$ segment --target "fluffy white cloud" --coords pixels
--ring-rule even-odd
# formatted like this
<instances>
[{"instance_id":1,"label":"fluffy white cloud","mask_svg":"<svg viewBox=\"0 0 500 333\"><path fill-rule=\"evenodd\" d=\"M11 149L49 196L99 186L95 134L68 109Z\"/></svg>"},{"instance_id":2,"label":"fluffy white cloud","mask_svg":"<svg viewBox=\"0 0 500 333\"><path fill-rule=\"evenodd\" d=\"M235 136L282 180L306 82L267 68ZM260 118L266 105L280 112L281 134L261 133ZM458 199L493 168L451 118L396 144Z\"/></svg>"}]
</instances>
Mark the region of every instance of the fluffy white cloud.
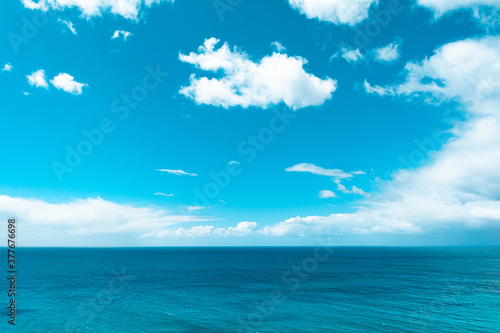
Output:
<instances>
[{"instance_id":1,"label":"fluffy white cloud","mask_svg":"<svg viewBox=\"0 0 500 333\"><path fill-rule=\"evenodd\" d=\"M8 71L8 72L12 71L13 67L11 64L12 63L6 63L2 69L2 71Z\"/></svg>"},{"instance_id":2,"label":"fluffy white cloud","mask_svg":"<svg viewBox=\"0 0 500 333\"><path fill-rule=\"evenodd\" d=\"M193 173L189 173L183 170L179 170L163 169L158 169L155 171L164 172L165 172L176 175L182 175L197 176L197 174Z\"/></svg>"},{"instance_id":3,"label":"fluffy white cloud","mask_svg":"<svg viewBox=\"0 0 500 333\"><path fill-rule=\"evenodd\" d=\"M60 22L67 27L67 28L72 34L77 35L77 33L72 22L70 21L63 20L59 19L59 23Z\"/></svg>"},{"instance_id":4,"label":"fluffy white cloud","mask_svg":"<svg viewBox=\"0 0 500 333\"><path fill-rule=\"evenodd\" d=\"M311 19L315 18L322 21L326 21L338 24L345 24L354 25L362 21L368 17L370 7L374 4L378 4L378 0L288 0L290 6Z\"/></svg>"},{"instance_id":5,"label":"fluffy white cloud","mask_svg":"<svg viewBox=\"0 0 500 333\"><path fill-rule=\"evenodd\" d=\"M129 39L128 38L132 37L133 35L132 33L124 30L115 30L115 31L112 36L111 39L120 39L125 42Z\"/></svg>"},{"instance_id":6,"label":"fluffy white cloud","mask_svg":"<svg viewBox=\"0 0 500 333\"><path fill-rule=\"evenodd\" d=\"M318 195L320 198L325 199L330 198L334 198L336 197L335 193L329 190L321 190Z\"/></svg>"},{"instance_id":7,"label":"fluffy white cloud","mask_svg":"<svg viewBox=\"0 0 500 333\"><path fill-rule=\"evenodd\" d=\"M58 89L62 90L69 93L77 95L81 95L83 91L82 90L83 87L88 87L88 84L78 82L74 80L74 77L66 73L60 73L50 81L52 85Z\"/></svg>"},{"instance_id":8,"label":"fluffy white cloud","mask_svg":"<svg viewBox=\"0 0 500 333\"><path fill-rule=\"evenodd\" d=\"M400 56L400 45L396 42L395 42L383 47L375 49L374 52L375 59L380 62L392 62L398 60Z\"/></svg>"},{"instance_id":9,"label":"fluffy white cloud","mask_svg":"<svg viewBox=\"0 0 500 333\"><path fill-rule=\"evenodd\" d=\"M257 226L257 222L239 222L236 227L221 228L217 228L213 226L198 226L187 229L181 228L170 230L166 229L151 233L147 233L142 236L145 238L173 238L212 237L244 237L252 234Z\"/></svg>"},{"instance_id":10,"label":"fluffy white cloud","mask_svg":"<svg viewBox=\"0 0 500 333\"><path fill-rule=\"evenodd\" d=\"M66 235L80 235L126 233L134 234L142 233L146 230L154 230L184 222L193 222L211 220L192 215L174 215L165 210L152 207L136 207L129 205L123 205L97 198L78 199L74 201L56 204L34 199L16 198L0 195L0 214L7 217L15 217L23 223L26 234L31 229L42 230L47 234L63 231Z\"/></svg>"},{"instance_id":11,"label":"fluffy white cloud","mask_svg":"<svg viewBox=\"0 0 500 333\"><path fill-rule=\"evenodd\" d=\"M237 106L245 108L252 106L264 108L281 103L284 103L292 109L297 109L309 106L317 106L322 104L331 97L336 88L337 82L329 78L321 79L305 71L303 67L308 61L300 57L291 57L285 54L277 53L264 57L258 62L254 62L244 53L235 48L231 50L226 42L220 48L214 49L219 39L211 38L206 40L197 53L193 52L188 55L179 54L179 58L182 62L191 63L201 70L224 74L220 79L204 77L199 78L193 74L190 78L190 85L181 88L180 93L193 100L198 104L207 104L227 108Z\"/></svg>"},{"instance_id":12,"label":"fluffy white cloud","mask_svg":"<svg viewBox=\"0 0 500 333\"><path fill-rule=\"evenodd\" d=\"M28 80L28 82L31 86L42 87L47 89L48 88L48 84L46 80L45 70L41 69L36 71L31 74L26 76Z\"/></svg>"},{"instance_id":13,"label":"fluffy white cloud","mask_svg":"<svg viewBox=\"0 0 500 333\"><path fill-rule=\"evenodd\" d=\"M338 169L326 169L322 168L310 163L301 163L285 169L286 172L304 172L311 173L317 175L327 176L332 177L336 179L346 179L354 177L354 175L358 175L365 174L365 172L361 171L346 172L342 170Z\"/></svg>"},{"instance_id":14,"label":"fluffy white cloud","mask_svg":"<svg viewBox=\"0 0 500 333\"><path fill-rule=\"evenodd\" d=\"M78 8L82 13L82 15L88 18L95 16L100 16L105 13L109 12L113 14L118 15L131 20L137 20L140 11L150 7L154 4L160 4L164 2L173 3L175 0L90 0L40 0L36 1L32 0L22 0L23 5L27 8L34 10L41 10L46 11L50 9L57 10L63 10L67 8Z\"/></svg>"}]
</instances>

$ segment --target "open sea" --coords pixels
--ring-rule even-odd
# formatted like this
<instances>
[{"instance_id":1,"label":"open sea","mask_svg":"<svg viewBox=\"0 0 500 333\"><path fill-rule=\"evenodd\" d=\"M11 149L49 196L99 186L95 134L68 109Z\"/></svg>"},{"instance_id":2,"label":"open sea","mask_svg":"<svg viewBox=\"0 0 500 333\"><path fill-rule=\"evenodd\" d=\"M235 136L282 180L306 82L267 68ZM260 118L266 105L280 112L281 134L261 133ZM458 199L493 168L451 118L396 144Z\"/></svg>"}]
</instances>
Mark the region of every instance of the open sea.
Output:
<instances>
[{"instance_id":1,"label":"open sea","mask_svg":"<svg viewBox=\"0 0 500 333\"><path fill-rule=\"evenodd\" d=\"M427 248L359 247L324 248L304 247L199 247L195 248L127 248L121 249L25 248L17 249L16 304L16 329L7 324L9 317L5 315L0 326L1 332L218 332L500 332L500 248L431 247ZM0 300L4 309L8 306L7 280L3 279L5 284Z\"/></svg>"}]
</instances>

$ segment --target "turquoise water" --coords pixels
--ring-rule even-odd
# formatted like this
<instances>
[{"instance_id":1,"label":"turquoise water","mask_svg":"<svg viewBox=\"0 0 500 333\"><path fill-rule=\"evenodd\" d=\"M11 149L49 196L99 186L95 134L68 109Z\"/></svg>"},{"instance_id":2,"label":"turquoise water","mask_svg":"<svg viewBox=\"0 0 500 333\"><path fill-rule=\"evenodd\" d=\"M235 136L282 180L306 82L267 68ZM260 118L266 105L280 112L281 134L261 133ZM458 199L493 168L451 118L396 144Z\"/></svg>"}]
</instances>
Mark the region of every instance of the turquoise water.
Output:
<instances>
[{"instance_id":1,"label":"turquoise water","mask_svg":"<svg viewBox=\"0 0 500 333\"><path fill-rule=\"evenodd\" d=\"M500 248L306 248L171 248L107 249L18 249L17 323L15 331L24 332L500 332ZM6 315L0 327L4 332L8 328ZM3 299L7 306L8 299L5 292Z\"/></svg>"}]
</instances>

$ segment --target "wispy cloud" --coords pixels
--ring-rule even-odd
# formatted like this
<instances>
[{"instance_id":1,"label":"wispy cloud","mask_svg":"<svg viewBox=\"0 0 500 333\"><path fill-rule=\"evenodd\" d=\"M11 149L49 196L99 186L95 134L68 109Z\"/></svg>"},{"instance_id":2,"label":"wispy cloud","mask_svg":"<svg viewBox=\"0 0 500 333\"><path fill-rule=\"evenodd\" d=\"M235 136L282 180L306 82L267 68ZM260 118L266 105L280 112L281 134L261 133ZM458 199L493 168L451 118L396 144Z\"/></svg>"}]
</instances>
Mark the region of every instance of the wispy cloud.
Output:
<instances>
[{"instance_id":1,"label":"wispy cloud","mask_svg":"<svg viewBox=\"0 0 500 333\"><path fill-rule=\"evenodd\" d=\"M59 19L59 23L60 22L67 27L67 28L72 34L77 35L76 29L74 27L73 23L70 21Z\"/></svg>"},{"instance_id":2,"label":"wispy cloud","mask_svg":"<svg viewBox=\"0 0 500 333\"><path fill-rule=\"evenodd\" d=\"M163 169L156 169L156 171L170 173L170 174L179 175L197 176L197 174L195 173L190 173L183 170L179 170Z\"/></svg>"},{"instance_id":3,"label":"wispy cloud","mask_svg":"<svg viewBox=\"0 0 500 333\"><path fill-rule=\"evenodd\" d=\"M304 172L319 175L332 177L336 179L345 179L354 177L354 175L358 175L365 174L365 172L361 171L346 172L340 169L326 169L315 165L310 163L301 163L285 169L286 172Z\"/></svg>"},{"instance_id":4,"label":"wispy cloud","mask_svg":"<svg viewBox=\"0 0 500 333\"><path fill-rule=\"evenodd\" d=\"M320 198L325 199L330 198L334 198L336 197L335 193L329 190L321 190L318 195Z\"/></svg>"},{"instance_id":5,"label":"wispy cloud","mask_svg":"<svg viewBox=\"0 0 500 333\"><path fill-rule=\"evenodd\" d=\"M330 61L335 58L341 57L345 60L350 63L357 62L365 58L364 57L363 53L362 55L359 49L351 49L343 48L338 52L333 55L330 59Z\"/></svg>"},{"instance_id":6,"label":"wispy cloud","mask_svg":"<svg viewBox=\"0 0 500 333\"><path fill-rule=\"evenodd\" d=\"M163 196L168 198L174 196L174 194L167 194L159 192L158 192L153 195Z\"/></svg>"}]
</instances>

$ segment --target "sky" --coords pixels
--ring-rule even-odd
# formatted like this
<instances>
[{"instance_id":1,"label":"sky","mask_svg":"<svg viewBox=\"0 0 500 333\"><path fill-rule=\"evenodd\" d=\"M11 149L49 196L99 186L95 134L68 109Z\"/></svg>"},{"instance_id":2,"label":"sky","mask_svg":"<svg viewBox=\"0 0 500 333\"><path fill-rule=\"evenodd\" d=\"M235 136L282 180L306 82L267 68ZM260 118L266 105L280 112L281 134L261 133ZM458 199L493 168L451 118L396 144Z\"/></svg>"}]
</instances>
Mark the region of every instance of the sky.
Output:
<instances>
[{"instance_id":1,"label":"sky","mask_svg":"<svg viewBox=\"0 0 500 333\"><path fill-rule=\"evenodd\" d=\"M500 43L499 28L500 0L272 0L93 0L13 0L0 3L0 97L0 219L16 218L19 246L291 246L314 245L327 236L334 245L420 246L425 245L500 245Z\"/></svg>"}]
</instances>

